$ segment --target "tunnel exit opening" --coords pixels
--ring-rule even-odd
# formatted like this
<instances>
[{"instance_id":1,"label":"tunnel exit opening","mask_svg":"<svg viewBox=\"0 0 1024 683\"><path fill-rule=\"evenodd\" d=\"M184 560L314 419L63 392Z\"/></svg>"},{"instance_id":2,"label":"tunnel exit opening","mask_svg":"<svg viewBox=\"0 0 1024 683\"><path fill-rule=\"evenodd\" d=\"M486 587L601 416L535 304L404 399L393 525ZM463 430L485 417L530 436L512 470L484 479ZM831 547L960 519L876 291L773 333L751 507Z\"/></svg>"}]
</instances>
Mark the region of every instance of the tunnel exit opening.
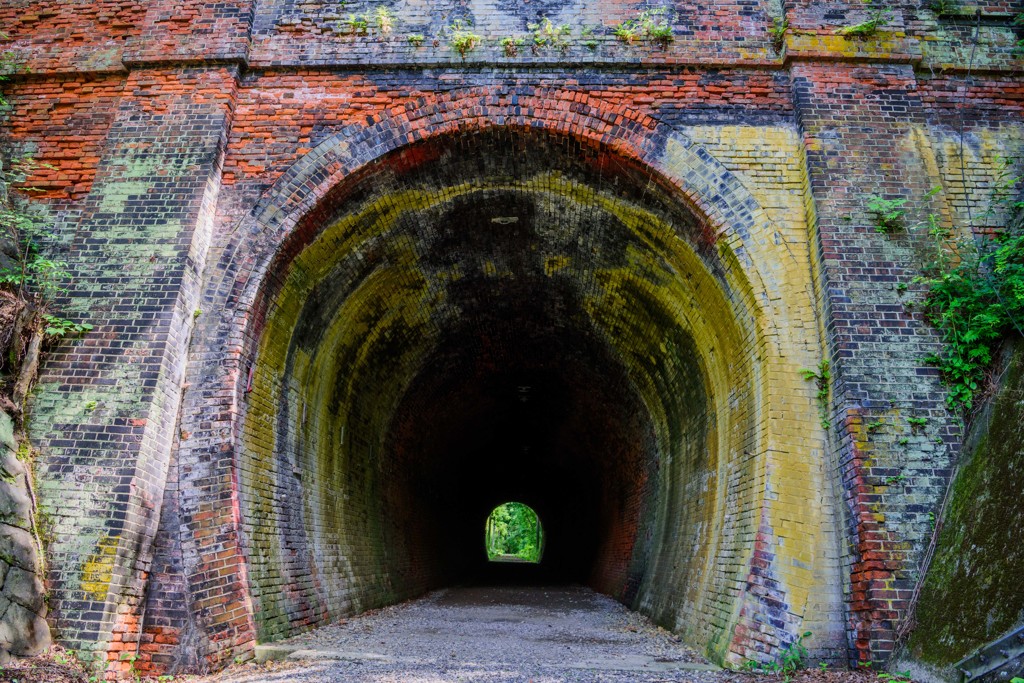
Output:
<instances>
[{"instance_id":1,"label":"tunnel exit opening","mask_svg":"<svg viewBox=\"0 0 1024 683\"><path fill-rule=\"evenodd\" d=\"M527 505L514 501L501 504L495 508L487 518L485 526L485 548L489 561L540 564L544 549L543 528L537 513ZM509 463L512 468L518 463Z\"/></svg>"}]
</instances>

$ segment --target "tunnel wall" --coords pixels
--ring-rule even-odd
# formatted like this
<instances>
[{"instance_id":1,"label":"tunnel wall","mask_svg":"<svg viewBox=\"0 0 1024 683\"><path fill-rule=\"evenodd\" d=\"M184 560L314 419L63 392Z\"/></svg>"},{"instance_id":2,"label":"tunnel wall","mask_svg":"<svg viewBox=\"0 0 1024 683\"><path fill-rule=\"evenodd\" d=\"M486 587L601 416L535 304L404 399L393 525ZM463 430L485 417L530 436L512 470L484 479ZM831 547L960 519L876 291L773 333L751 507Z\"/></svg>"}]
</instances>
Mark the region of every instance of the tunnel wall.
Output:
<instances>
[{"instance_id":1,"label":"tunnel wall","mask_svg":"<svg viewBox=\"0 0 1024 683\"><path fill-rule=\"evenodd\" d=\"M675 178L680 195L752 272L749 294L769 331L746 355L761 364L746 432L717 434L720 455L712 468L681 455L661 481L712 479L720 489L715 514L736 522L721 535L731 545L713 561L723 577L708 579L712 564L688 566L708 584L744 586L744 598L719 603L717 637L690 617L714 591L679 597L640 588L638 605L727 661L772 657L809 620L825 651L842 651L841 631L855 659L886 657L929 533L926 521L945 483L960 438L934 374L918 360L936 341L894 285L912 279L913 243L874 235L863 194L925 192L938 181L944 191L910 205L915 216L935 212L957 225L978 214L998 158L1020 155L1022 94L1006 4L982 3L986 17L970 80L964 58L969 26L907 5L876 39L836 37L835 26L861 20L859 5L794 3L722 6L713 18L680 3L673 45L621 44L601 32L596 49L574 42L565 54L542 50L507 58L494 41L461 60L443 40L416 49L397 34L389 39L344 35L323 6L240 0L227 3L13 3L0 10L10 46L29 68L4 85L6 144L43 162L25 178L54 227L51 250L69 261L74 278L62 309L97 326L95 333L52 349L33 400L32 439L39 445L41 504L51 527L49 583L54 627L61 641L127 669L120 653L142 653L141 667L218 666L248 652L257 633L250 576L253 547L282 540L245 534L244 441L269 429L244 422L253 356L270 303L257 297L267 262L289 263L304 239L280 248L279 236L323 226L320 203L330 188L400 144L473 125L541 124L561 135L578 135ZM828 356L834 364L827 440L788 416L815 412L814 389L793 372ZM537 9L480 3L468 8L487 37L522 30ZM298 518L295 475L282 466L259 489L276 522ZM610 23L636 11L625 2L545 4L554 17ZM325 605L285 593L274 637L326 617ZM775 228L745 222L715 188L725 169ZM790 21L782 55L774 53L765 28L779 11ZM398 590L372 588L353 609L429 586L427 577ZM411 4L398 6L405 32L438 30ZM793 354L785 343L797 328L826 342ZM689 539L700 538L699 509L681 506ZM927 435L904 434L910 415L929 417ZM685 134L674 176L668 137ZM286 586L297 565L265 568ZM914 488L886 484L893 472L906 473ZM620 587L626 572L595 580ZM843 587L842 602L816 586ZM744 461L744 438L760 443ZM666 516L648 528L669 533ZM798 291L812 306L793 304Z\"/></svg>"},{"instance_id":2,"label":"tunnel wall","mask_svg":"<svg viewBox=\"0 0 1024 683\"><path fill-rule=\"evenodd\" d=\"M1023 552L1015 530L1020 528L1021 507L1015 504L1022 488L1020 459L1024 456L1020 418L1021 402L1024 395L1024 356L1020 340L1013 340L1005 345L995 365L992 393L973 424L965 444L965 457L957 472L932 561L923 584L922 600L916 616L920 624L899 654L899 666L913 671L916 679L936 681L960 679L961 674L953 665L977 650L1001 638L1024 623L1024 593L1015 575ZM955 602L963 606L954 613L941 607Z\"/></svg>"}]
</instances>

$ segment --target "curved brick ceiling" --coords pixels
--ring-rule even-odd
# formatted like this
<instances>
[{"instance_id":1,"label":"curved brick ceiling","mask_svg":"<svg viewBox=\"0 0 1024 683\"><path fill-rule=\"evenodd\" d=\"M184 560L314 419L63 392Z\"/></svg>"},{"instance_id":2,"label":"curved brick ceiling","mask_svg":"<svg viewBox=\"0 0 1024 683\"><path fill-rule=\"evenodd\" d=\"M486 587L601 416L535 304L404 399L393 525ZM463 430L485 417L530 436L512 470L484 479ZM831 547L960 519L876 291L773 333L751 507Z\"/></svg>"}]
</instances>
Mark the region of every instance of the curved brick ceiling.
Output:
<instances>
[{"instance_id":1,"label":"curved brick ceiling","mask_svg":"<svg viewBox=\"0 0 1024 683\"><path fill-rule=\"evenodd\" d=\"M372 607L454 581L504 578L483 560L483 524L493 505L512 499L529 503L542 516L548 545L536 579L582 581L672 622L716 599L703 564L716 549L715 527L723 524L717 475L719 455L749 436L751 332L740 329L739 296L699 220L641 173L617 160L541 134L520 136L486 133L415 146L389 158L370 174L339 187L306 245L285 245L276 275L243 428L243 513L249 537L250 578L261 639L272 638L322 615Z\"/></svg>"}]
</instances>

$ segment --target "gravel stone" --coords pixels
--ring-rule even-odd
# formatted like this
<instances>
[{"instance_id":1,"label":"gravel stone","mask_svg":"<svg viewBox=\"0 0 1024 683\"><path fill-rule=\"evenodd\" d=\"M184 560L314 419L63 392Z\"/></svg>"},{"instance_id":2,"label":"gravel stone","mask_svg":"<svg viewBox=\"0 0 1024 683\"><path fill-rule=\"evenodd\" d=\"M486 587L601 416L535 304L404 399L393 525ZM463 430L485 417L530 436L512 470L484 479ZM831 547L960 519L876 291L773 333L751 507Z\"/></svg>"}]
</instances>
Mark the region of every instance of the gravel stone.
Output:
<instances>
[{"instance_id":1,"label":"gravel stone","mask_svg":"<svg viewBox=\"0 0 1024 683\"><path fill-rule=\"evenodd\" d=\"M290 653L286 662L243 666L200 680L209 683L315 683L333 681L432 683L463 681L477 683L520 681L537 683L618 682L648 683L673 681L716 682L722 675L669 632L609 598L582 587L527 588L523 587L482 588L441 589L421 599L366 613L272 645L276 654Z\"/></svg>"}]
</instances>

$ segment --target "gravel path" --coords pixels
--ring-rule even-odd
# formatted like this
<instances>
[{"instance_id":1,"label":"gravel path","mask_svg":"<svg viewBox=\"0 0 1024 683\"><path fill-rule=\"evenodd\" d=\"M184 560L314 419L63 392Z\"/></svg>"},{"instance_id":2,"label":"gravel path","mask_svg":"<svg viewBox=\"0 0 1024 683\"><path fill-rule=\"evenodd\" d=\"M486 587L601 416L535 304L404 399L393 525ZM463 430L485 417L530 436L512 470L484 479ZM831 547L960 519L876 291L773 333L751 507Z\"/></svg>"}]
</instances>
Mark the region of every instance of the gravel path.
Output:
<instances>
[{"instance_id":1,"label":"gravel path","mask_svg":"<svg viewBox=\"0 0 1024 683\"><path fill-rule=\"evenodd\" d=\"M523 682L541 683L572 682L644 683L686 681L710 683L724 677L668 632L609 598L580 587L536 588L448 588L414 601L368 613L274 645L273 652L289 659L264 666L239 666L215 676L197 680L207 683L306 683L360 681L376 683Z\"/></svg>"}]
</instances>

